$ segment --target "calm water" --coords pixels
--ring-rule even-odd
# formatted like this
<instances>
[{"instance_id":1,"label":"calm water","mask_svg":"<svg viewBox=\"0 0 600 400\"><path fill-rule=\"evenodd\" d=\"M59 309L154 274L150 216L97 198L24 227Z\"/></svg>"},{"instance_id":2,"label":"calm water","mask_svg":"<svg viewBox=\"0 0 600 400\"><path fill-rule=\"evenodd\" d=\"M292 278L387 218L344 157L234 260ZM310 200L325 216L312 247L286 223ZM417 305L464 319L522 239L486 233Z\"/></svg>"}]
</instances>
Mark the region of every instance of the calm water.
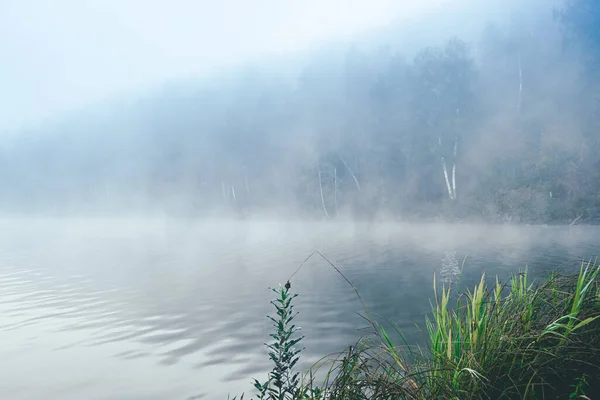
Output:
<instances>
[{"instance_id":1,"label":"calm water","mask_svg":"<svg viewBox=\"0 0 600 400\"><path fill-rule=\"evenodd\" d=\"M423 336L414 328L428 310L434 273L446 280L456 280L464 258L468 256L462 281L471 285L484 271L506 277L527 265L537 277L560 265L566 270L578 266L581 259L600 255L600 227L516 227L448 225L326 224L290 222L210 222L196 223L167 220L11 220L2 220L0 232L0 357L2 364L0 399L219 399L250 389L250 377L263 378L270 366L261 344L268 339L269 325L264 315L269 311L270 287L284 282L310 253L317 249L331 259L358 288L369 309L401 326L413 341ZM299 323L306 334L304 368L327 353L338 351L365 333L366 324L357 313L363 311L352 290L325 261L313 256L291 282L298 294Z\"/></svg>"}]
</instances>

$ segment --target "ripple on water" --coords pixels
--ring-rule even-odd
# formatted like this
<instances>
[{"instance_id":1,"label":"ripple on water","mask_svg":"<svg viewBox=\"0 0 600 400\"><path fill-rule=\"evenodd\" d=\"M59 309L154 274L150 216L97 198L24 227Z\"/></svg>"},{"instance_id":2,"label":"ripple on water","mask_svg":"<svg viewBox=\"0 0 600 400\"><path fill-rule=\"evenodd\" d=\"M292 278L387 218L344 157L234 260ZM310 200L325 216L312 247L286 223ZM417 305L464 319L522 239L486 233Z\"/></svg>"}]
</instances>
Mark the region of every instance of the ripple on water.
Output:
<instances>
[{"instance_id":1,"label":"ripple on water","mask_svg":"<svg viewBox=\"0 0 600 400\"><path fill-rule=\"evenodd\" d=\"M532 227L520 234L514 230L486 228L486 235L463 227L459 230L441 226L397 229L391 226L375 232L358 229L309 229L279 224L272 233L264 227L251 236L251 229L225 237L227 228L200 231L196 237L159 235L131 230L115 234L82 231L75 244L56 238L51 244L3 245L0 249L0 333L0 355L13 374L5 393L0 389L1 398L90 398L90 392L109 398L186 398L198 393L220 398L247 389L251 377L261 377L271 368L262 342L269 340L270 324L264 315L271 312L269 287L285 282L302 260L315 249L322 251L357 288L370 311L410 332L428 310L434 272L447 280L456 280L465 256L469 256L463 275L465 285L485 271L489 273L509 272L529 264L532 271L544 272L551 263L592 256L600 237L597 233L547 241L549 233L538 235ZM367 333L369 326L358 314L365 312L353 289L328 263L317 256L311 258L293 279L293 290L299 293L297 323L304 328L302 368L310 366L324 354L333 353ZM19 376L29 376L28 385L19 385Z\"/></svg>"}]
</instances>

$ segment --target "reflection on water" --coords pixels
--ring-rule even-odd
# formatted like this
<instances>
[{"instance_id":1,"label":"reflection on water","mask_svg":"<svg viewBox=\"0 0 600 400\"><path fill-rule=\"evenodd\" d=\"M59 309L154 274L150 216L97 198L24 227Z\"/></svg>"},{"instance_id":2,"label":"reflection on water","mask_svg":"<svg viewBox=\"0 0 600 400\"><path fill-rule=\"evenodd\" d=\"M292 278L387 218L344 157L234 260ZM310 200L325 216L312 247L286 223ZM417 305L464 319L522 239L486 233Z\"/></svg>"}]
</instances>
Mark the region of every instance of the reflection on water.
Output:
<instances>
[{"instance_id":1,"label":"reflection on water","mask_svg":"<svg viewBox=\"0 0 600 400\"><path fill-rule=\"evenodd\" d=\"M450 283L455 280L460 274L460 268L459 263L456 257L456 251L446 251L441 261L440 274L442 281L446 283Z\"/></svg>"},{"instance_id":2,"label":"reflection on water","mask_svg":"<svg viewBox=\"0 0 600 400\"><path fill-rule=\"evenodd\" d=\"M261 345L268 337L269 287L286 281L302 260L314 250L321 250L357 287L370 310L399 325L413 341L422 337L415 325L428 310L434 272L448 282L459 277L470 286L484 272L505 277L527 265L534 275L544 274L559 265L571 269L579 260L599 254L600 228L560 228L423 225L419 226L285 223L212 223L194 224L169 221L4 221L0 245L0 352L5 370L0 390L1 398L55 399L128 399L219 398L248 389L251 376L261 377L270 366ZM291 284L298 293L299 324L304 328L306 349L303 368L323 355L340 350L366 332L360 304L344 280L316 256L306 263Z\"/></svg>"}]
</instances>

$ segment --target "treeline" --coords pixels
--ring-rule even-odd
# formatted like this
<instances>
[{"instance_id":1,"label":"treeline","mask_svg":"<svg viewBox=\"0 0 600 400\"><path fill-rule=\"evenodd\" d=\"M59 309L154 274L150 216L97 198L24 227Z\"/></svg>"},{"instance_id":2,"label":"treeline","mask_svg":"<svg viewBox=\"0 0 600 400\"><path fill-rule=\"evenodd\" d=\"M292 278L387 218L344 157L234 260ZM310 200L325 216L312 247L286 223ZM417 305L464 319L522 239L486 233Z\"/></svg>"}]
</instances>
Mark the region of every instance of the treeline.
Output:
<instances>
[{"instance_id":1,"label":"treeline","mask_svg":"<svg viewBox=\"0 0 600 400\"><path fill-rule=\"evenodd\" d=\"M84 212L158 209L181 215L205 215L220 212L243 216L264 213L299 215L317 218L393 216L403 218L479 219L489 221L572 223L600 222L600 3L593 0L572 0L551 14L542 9L537 17L513 21L510 26L489 24L475 41L456 38L409 55L391 45L354 47L342 53L315 56L294 79L268 68L248 69L199 84L189 82L114 110L78 118L43 132L23 133L2 147L0 155L0 206L6 212Z\"/></svg>"}]
</instances>

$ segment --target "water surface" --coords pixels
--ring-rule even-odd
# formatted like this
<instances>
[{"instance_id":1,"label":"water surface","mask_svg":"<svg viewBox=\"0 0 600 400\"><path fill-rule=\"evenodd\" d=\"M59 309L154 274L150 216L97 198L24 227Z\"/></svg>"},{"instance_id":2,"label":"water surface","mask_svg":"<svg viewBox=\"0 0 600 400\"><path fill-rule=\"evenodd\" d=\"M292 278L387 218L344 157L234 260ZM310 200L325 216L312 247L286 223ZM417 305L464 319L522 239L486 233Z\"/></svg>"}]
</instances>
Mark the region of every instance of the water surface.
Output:
<instances>
[{"instance_id":1,"label":"water surface","mask_svg":"<svg viewBox=\"0 0 600 400\"><path fill-rule=\"evenodd\" d=\"M263 378L270 367L262 343L268 339L269 288L285 282L303 260L316 249L323 253L355 284L369 309L401 327L415 342L423 336L415 327L429 310L433 276L456 282L464 261L461 284L472 285L483 272L505 278L527 265L533 276L542 276L554 268L575 269L583 259L599 255L600 227L477 226L432 224L412 225L262 221L244 222L218 221L71 219L54 220L4 219L0 236L0 355L3 367L0 397L26 399L222 399L250 388L251 377ZM292 280L293 290L300 294L297 302L298 320L306 336L303 368L327 353L338 351L367 332L367 324L358 314L364 312L351 287L325 262L314 255Z\"/></svg>"}]
</instances>

